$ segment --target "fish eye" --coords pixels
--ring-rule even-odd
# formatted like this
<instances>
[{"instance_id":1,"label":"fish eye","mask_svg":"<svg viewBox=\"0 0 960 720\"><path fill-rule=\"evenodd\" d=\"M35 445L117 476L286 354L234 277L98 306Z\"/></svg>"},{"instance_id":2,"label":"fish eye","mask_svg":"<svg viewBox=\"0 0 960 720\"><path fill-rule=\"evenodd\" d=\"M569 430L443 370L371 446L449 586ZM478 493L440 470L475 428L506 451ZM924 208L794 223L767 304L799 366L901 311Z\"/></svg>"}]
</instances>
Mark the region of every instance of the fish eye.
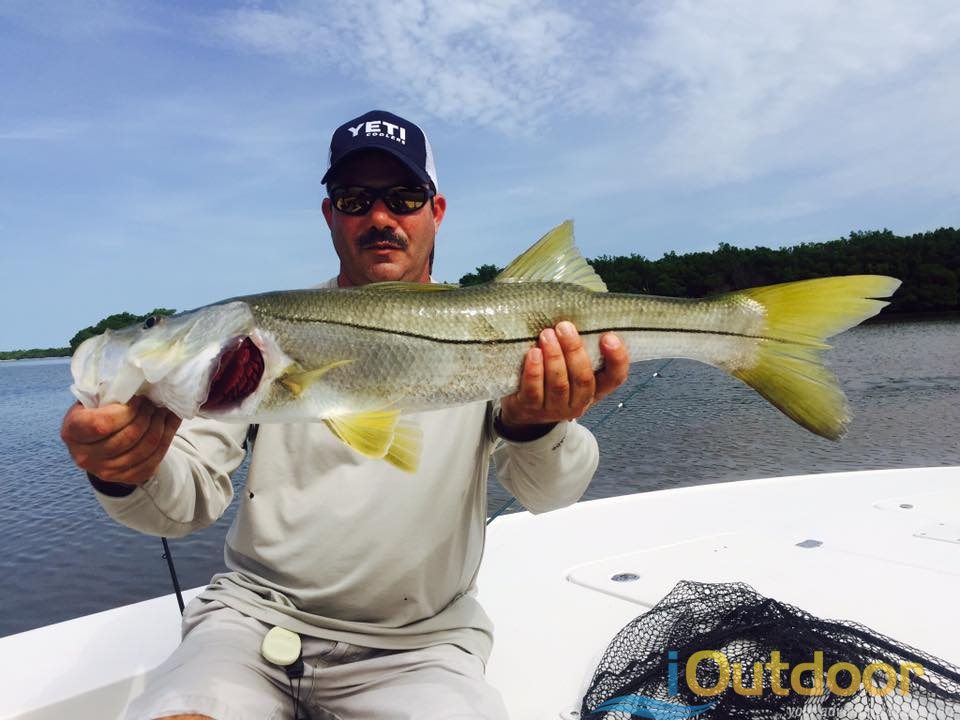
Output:
<instances>
[{"instance_id":1,"label":"fish eye","mask_svg":"<svg viewBox=\"0 0 960 720\"><path fill-rule=\"evenodd\" d=\"M142 326L144 330L149 329L161 323L162 319L161 317L154 315L147 318L144 322Z\"/></svg>"}]
</instances>

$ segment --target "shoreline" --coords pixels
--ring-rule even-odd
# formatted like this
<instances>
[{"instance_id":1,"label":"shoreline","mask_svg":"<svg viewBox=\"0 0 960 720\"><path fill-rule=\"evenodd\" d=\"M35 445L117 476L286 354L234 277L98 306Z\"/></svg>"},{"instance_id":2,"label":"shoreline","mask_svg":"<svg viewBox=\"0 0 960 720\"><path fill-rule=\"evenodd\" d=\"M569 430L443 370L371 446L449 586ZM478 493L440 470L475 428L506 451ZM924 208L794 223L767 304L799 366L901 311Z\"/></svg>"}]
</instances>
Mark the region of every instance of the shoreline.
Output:
<instances>
[{"instance_id":1,"label":"shoreline","mask_svg":"<svg viewBox=\"0 0 960 720\"><path fill-rule=\"evenodd\" d=\"M62 356L37 356L14 358L0 358L0 364L13 363L24 361L29 361L34 362L40 360L63 361L69 361L72 356L70 355L66 355Z\"/></svg>"}]
</instances>

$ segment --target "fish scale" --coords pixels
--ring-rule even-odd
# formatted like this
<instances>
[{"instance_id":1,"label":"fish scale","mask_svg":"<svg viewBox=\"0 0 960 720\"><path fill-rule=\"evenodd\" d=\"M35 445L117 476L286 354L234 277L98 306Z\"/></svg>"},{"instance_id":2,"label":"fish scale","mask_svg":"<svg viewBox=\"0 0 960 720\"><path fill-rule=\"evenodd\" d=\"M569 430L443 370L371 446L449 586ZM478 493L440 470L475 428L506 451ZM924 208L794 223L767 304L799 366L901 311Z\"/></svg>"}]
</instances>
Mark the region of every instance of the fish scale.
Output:
<instances>
[{"instance_id":1,"label":"fish scale","mask_svg":"<svg viewBox=\"0 0 960 720\"><path fill-rule=\"evenodd\" d=\"M353 412L391 405L405 411L417 411L502 396L516 390L523 357L542 329L567 319L578 328L595 369L603 364L597 340L602 332L617 331L635 361L674 353L712 364L731 363L755 340L716 334L710 343L698 335L728 327L757 328L763 319L756 305L718 300L695 301L602 293L565 283L516 282L421 294L404 289L370 287L272 293L247 299L258 326L283 339L284 351L304 369L323 367L347 358L352 362L333 369L311 389L310 401L324 414L349 406ZM263 404L261 411L278 410L291 399L280 389Z\"/></svg>"}]
</instances>

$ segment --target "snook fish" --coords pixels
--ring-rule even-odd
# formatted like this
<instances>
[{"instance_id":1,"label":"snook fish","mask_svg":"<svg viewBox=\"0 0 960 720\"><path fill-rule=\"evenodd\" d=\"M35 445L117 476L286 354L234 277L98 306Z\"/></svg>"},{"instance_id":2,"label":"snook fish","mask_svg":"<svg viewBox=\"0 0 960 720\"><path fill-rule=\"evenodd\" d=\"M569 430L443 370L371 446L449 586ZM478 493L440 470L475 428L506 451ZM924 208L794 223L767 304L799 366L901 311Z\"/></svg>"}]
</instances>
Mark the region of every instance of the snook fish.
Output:
<instances>
[{"instance_id":1,"label":"snook fish","mask_svg":"<svg viewBox=\"0 0 960 720\"><path fill-rule=\"evenodd\" d=\"M893 278L869 275L823 278L745 290L703 299L684 299L611 293L575 247L569 220L548 233L488 284L462 288L454 285L388 282L352 288L284 291L236 298L87 339L72 358L73 393L88 408L143 395L186 419L198 416L241 422L324 421L339 438L367 457L382 458L407 471L416 469L422 447L419 429L400 414L504 397L516 389L523 356L543 329L567 319L577 326L596 368L602 364L597 338L612 330L626 342L632 361L674 357L689 358L713 365L744 381L797 423L831 440L841 437L850 418L845 398L835 378L821 363L824 340L878 313L900 282Z\"/></svg>"}]
</instances>

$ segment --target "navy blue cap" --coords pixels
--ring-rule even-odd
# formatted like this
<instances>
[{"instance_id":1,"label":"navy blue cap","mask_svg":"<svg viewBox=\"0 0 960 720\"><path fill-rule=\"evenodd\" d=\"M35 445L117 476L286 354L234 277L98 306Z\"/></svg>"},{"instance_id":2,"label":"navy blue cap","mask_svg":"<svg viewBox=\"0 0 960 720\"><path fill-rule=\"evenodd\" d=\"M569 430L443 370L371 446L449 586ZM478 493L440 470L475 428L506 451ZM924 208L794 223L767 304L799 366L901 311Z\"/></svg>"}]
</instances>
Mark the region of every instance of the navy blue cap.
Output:
<instances>
[{"instance_id":1,"label":"navy blue cap","mask_svg":"<svg viewBox=\"0 0 960 720\"><path fill-rule=\"evenodd\" d=\"M349 121L338 127L331 138L328 168L321 181L324 185L344 159L358 151L372 149L384 151L397 158L423 182L429 184L437 191L437 175L431 146L425 134L419 126L394 114L379 110L374 110Z\"/></svg>"}]
</instances>

